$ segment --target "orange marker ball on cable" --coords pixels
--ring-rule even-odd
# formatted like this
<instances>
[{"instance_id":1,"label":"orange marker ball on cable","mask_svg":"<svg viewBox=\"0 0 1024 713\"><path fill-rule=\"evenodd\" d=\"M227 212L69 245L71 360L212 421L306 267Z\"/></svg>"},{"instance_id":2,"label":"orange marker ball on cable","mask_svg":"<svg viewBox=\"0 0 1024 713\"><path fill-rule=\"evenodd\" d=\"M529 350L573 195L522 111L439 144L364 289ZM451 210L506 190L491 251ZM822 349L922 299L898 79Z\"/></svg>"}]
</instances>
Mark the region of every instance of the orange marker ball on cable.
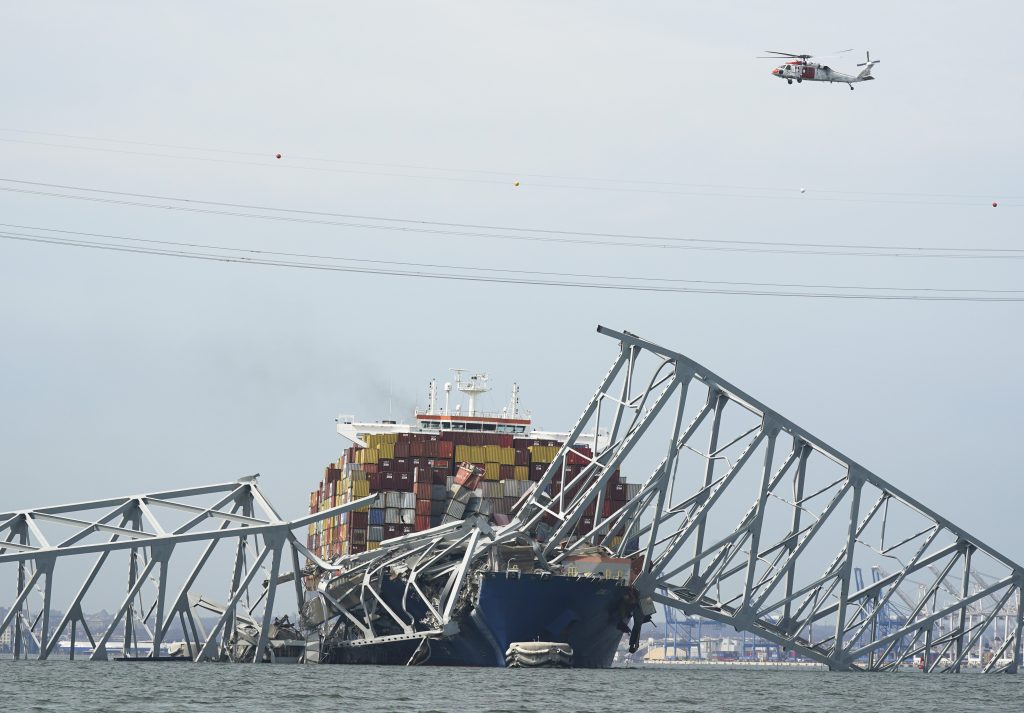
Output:
<instances>
[{"instance_id":1,"label":"orange marker ball on cable","mask_svg":"<svg viewBox=\"0 0 1024 713\"><path fill-rule=\"evenodd\" d=\"M280 159L282 158L282 154L281 153L277 153L276 155L276 159Z\"/></svg>"},{"instance_id":2,"label":"orange marker ball on cable","mask_svg":"<svg viewBox=\"0 0 1024 713\"><path fill-rule=\"evenodd\" d=\"M992 207L994 208L998 206L998 203L996 202L992 202Z\"/></svg>"}]
</instances>

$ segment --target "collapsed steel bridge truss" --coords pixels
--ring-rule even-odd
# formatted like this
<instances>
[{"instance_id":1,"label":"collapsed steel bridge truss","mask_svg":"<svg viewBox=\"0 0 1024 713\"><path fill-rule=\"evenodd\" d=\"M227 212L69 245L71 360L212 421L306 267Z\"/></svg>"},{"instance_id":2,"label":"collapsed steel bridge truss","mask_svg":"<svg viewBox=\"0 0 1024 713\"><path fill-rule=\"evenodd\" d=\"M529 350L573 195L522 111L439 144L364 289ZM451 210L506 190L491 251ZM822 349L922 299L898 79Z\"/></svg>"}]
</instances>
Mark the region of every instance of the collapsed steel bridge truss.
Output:
<instances>
[{"instance_id":1,"label":"collapsed steel bridge truss","mask_svg":"<svg viewBox=\"0 0 1024 713\"><path fill-rule=\"evenodd\" d=\"M239 652L246 651L246 660L259 661L273 657L268 645L279 583L292 582L298 608L304 598L299 556L313 558L292 532L313 522L366 504L370 499L350 503L297 520L283 521L258 487L254 476L232 483L4 513L0 514L0 573L5 568L13 575L16 595L0 621L0 636L10 629L14 656L50 657L63 641L74 659L76 644L88 640L89 659L105 661L112 638L120 635L121 656L158 656L176 617L180 623L184 647L193 660L241 660ZM93 589L103 589L110 582L123 583L123 597L108 625L101 631L90 631L82 605ZM176 589L170 576L173 555L189 547L198 549L195 565L182 570ZM194 591L205 570L218 582L225 603L219 605ZM87 565L76 594L68 601L54 598L54 584L74 583L75 563ZM211 560L219 543L229 544L228 566ZM208 630L199 614L217 613L217 621ZM53 611L64 611L55 625L50 619Z\"/></svg>"},{"instance_id":2,"label":"collapsed steel bridge truss","mask_svg":"<svg viewBox=\"0 0 1024 713\"><path fill-rule=\"evenodd\" d=\"M558 577L568 556L598 549L641 562L634 585L642 603L654 603L747 630L836 670L896 670L911 663L927 671L954 672L973 662L988 672L1017 672L1021 658L1024 568L687 357L629 334L598 328L619 342L619 354L544 476L516 506L512 523L499 527L477 515L381 543L378 549L325 562L308 551L292 533L312 522L371 504L373 496L291 521L282 521L250 478L231 484L0 514L0 567L14 565L17 596L0 624L0 634L12 627L17 652L29 636L45 659L69 629L73 650L79 624L92 645L91 659L104 659L114 631L123 630L126 654L142 627L150 638L149 653L157 656L172 620L177 616L194 660L238 660L238 622L251 624L258 637L249 660L264 660L278 583L292 581L306 630L318 629L317 641L339 648L435 639L455 635L461 617L470 616L477 571L509 569L508 551L528 552L534 568ZM127 553L126 592L111 624L97 637L86 627L81 603L110 555ZM92 553L99 555L56 627L49 622L57 563ZM216 544L226 538L233 546L233 566L224 567L226 604L215 606L192 591ZM204 549L177 589L169 590L167 566L174 551L197 541ZM634 482L648 472L639 492L624 504L610 501L609 488L620 471ZM592 455L576 451L588 464L579 472L565 468L574 443L586 433L599 435ZM155 516L161 508L185 514L182 524L164 527ZM200 607L221 614L209 633L193 613ZM42 523L71 529L53 545L41 529ZM300 576L310 572L320 580L315 594L304 594ZM385 586L401 586L401 608L385 592ZM140 596L147 580L157 592L147 606ZM32 591L43 601L34 618L27 604ZM290 561L291 574L279 572L284 561ZM858 574L872 571L870 585Z\"/></svg>"},{"instance_id":3,"label":"collapsed steel bridge truss","mask_svg":"<svg viewBox=\"0 0 1024 713\"><path fill-rule=\"evenodd\" d=\"M562 449L512 526L532 532L544 518L557 524L541 550L552 565L579 548L601 543L623 556L643 557L642 571L634 583L641 595L666 606L747 630L836 670L893 670L912 663L928 671L959 671L972 651L985 650L979 664L987 672L1017 672L1021 658L1023 568L988 545L689 358L631 334L598 327L598 331L619 341L620 352ZM620 467L634 479L642 474L633 464L645 452L652 466L639 494L620 509L605 508L606 487ZM563 465L574 441L585 432L607 432L607 443L572 481ZM884 562L885 574L866 586L855 585L854 568L869 569ZM901 620L883 619L891 603L900 605ZM615 536L637 527L640 542ZM593 525L581 526L587 513L593 513ZM553 498L544 491L552 483L558 487Z\"/></svg>"}]
</instances>

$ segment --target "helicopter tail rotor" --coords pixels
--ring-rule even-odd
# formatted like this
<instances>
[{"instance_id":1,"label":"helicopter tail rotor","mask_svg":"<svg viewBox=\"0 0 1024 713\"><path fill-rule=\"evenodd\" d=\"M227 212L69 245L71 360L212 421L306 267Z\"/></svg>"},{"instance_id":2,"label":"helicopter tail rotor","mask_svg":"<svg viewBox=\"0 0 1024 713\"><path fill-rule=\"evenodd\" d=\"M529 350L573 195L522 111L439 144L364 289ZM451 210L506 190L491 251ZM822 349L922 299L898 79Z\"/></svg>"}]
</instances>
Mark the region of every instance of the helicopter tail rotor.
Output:
<instances>
[{"instance_id":1,"label":"helicopter tail rotor","mask_svg":"<svg viewBox=\"0 0 1024 713\"><path fill-rule=\"evenodd\" d=\"M858 79L864 80L873 79L871 75L871 71L874 65L880 62L880 60L871 60L869 50L866 54L866 62L857 64L858 67L864 67L857 76Z\"/></svg>"},{"instance_id":2,"label":"helicopter tail rotor","mask_svg":"<svg viewBox=\"0 0 1024 713\"><path fill-rule=\"evenodd\" d=\"M871 60L869 50L866 53L866 62L857 64L858 67L867 67L869 68L875 64L880 63L880 60Z\"/></svg>"}]
</instances>

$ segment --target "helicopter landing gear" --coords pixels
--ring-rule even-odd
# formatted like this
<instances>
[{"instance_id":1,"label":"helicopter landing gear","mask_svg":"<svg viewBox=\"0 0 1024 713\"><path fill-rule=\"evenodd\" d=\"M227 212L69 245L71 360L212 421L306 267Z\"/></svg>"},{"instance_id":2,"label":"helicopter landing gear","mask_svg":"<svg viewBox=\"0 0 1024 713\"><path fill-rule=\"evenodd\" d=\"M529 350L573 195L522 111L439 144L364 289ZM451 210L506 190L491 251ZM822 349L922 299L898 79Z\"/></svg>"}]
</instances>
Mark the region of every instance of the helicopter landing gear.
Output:
<instances>
[{"instance_id":1,"label":"helicopter landing gear","mask_svg":"<svg viewBox=\"0 0 1024 713\"><path fill-rule=\"evenodd\" d=\"M790 86L793 82L793 80L791 79L787 79L787 82Z\"/></svg>"},{"instance_id":2,"label":"helicopter landing gear","mask_svg":"<svg viewBox=\"0 0 1024 713\"><path fill-rule=\"evenodd\" d=\"M797 78L797 80L795 80L799 83L802 83L802 79L801 78Z\"/></svg>"}]
</instances>

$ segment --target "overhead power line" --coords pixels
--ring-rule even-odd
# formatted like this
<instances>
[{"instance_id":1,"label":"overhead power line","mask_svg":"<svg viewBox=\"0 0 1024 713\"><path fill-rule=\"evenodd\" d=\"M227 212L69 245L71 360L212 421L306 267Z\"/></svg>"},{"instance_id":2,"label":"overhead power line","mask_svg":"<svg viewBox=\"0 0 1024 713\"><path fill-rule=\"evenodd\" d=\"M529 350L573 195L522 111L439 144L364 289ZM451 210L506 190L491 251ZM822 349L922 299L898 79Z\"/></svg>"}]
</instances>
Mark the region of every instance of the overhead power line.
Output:
<instances>
[{"instance_id":1,"label":"overhead power line","mask_svg":"<svg viewBox=\"0 0 1024 713\"><path fill-rule=\"evenodd\" d=\"M0 142L44 147L207 162L325 172L499 185L506 185L509 179L538 179L531 187L579 190L611 191L705 197L803 200L860 203L979 206L986 205L994 196L1006 207L1021 207L1005 201L1024 200L1023 196L860 190L814 189L811 196L795 194L797 187L763 186L622 178L592 177L524 171L520 172L345 159L289 154L286 164L273 159L274 153L268 151L236 150L191 146L159 142L109 138L1 127L0 132L86 141L125 146L166 149L234 158L151 152L143 150L47 142L27 139L0 138ZM398 173L392 171L369 171L364 168L412 170L431 173ZM326 166L300 165L302 161L330 165ZM240 158L259 159L245 162ZM357 166L361 168L344 168L340 166ZM572 183L556 183L552 181L568 181Z\"/></svg>"},{"instance_id":2,"label":"overhead power line","mask_svg":"<svg viewBox=\"0 0 1024 713\"><path fill-rule=\"evenodd\" d=\"M15 193L116 205L265 220L459 237L543 242L612 247L695 250L699 251L891 258L966 259L1024 259L1024 248L954 248L934 246L889 246L873 244L834 244L784 241L734 240L544 229L422 220L225 202L103 189L0 177L0 190ZM53 188L57 191L43 191L36 188ZM58 191L77 191L86 195ZM147 202L153 200L165 202L161 204ZM330 220L326 218L342 218L346 220Z\"/></svg>"},{"instance_id":3,"label":"overhead power line","mask_svg":"<svg viewBox=\"0 0 1024 713\"><path fill-rule=\"evenodd\" d=\"M56 233L56 235L39 235L14 231L0 231L0 239L125 253L288 268L401 277L414 277L439 280L638 292L714 294L829 299L860 299L894 301L996 302L1024 302L1020 290L945 290L921 288L911 295L911 288L901 288L725 282L663 278L508 270L471 266L449 266L279 252L162 240L135 238L66 230L6 225L11 227ZM689 283L686 287L674 283Z\"/></svg>"}]
</instances>

